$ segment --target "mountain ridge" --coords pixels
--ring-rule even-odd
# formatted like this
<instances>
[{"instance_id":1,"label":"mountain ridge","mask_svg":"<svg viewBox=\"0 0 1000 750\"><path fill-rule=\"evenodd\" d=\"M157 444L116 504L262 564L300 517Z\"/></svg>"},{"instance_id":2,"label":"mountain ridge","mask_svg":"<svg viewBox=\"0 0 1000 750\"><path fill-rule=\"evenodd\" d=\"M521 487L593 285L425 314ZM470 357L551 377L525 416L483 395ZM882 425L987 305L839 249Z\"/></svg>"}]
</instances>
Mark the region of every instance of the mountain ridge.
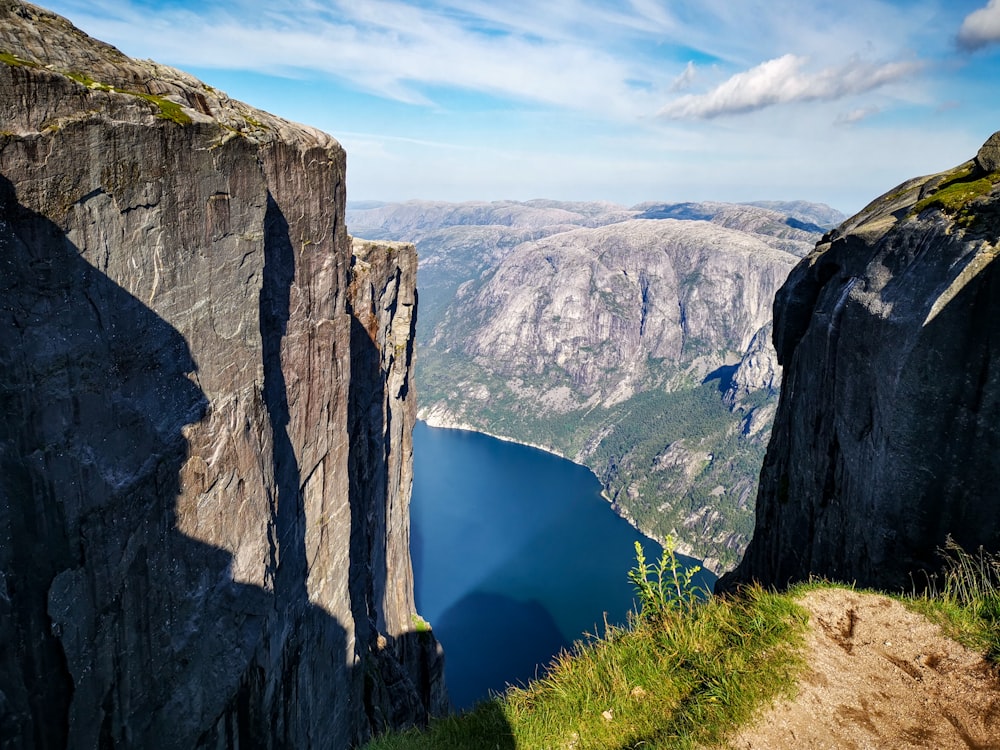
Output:
<instances>
[{"instance_id":1,"label":"mountain ridge","mask_svg":"<svg viewBox=\"0 0 1000 750\"><path fill-rule=\"evenodd\" d=\"M770 318L770 296L799 257L809 251L820 234L789 225L784 216L770 209L725 203L673 204L697 210L698 220L636 218L660 203L639 204L623 219L621 206L550 201L453 204L431 203L450 226L438 227L422 201L347 212L353 232L400 236L418 244L422 309L417 338L422 352L417 374L421 397L420 417L435 425L470 428L546 449L592 468L617 511L646 532L660 539L673 532L685 553L709 558L709 567L732 562L749 536L749 509L771 408L779 379L767 337L754 339ZM689 440L669 428L671 445L654 446L654 434L629 437L616 426L650 411L670 413L694 431ZM702 511L706 501L717 501L720 488L729 491L745 528L734 537L730 518ZM684 497L696 481L705 485L666 526L654 527L666 494ZM685 414L701 414L716 425L710 439ZM740 371L742 390L724 398L731 376ZM514 226L462 222L507 220L520 211ZM758 352L741 367L748 346L756 340ZM625 457L641 441L648 456ZM710 478L717 471L730 478L720 482ZM703 474L702 469L717 456L716 466ZM655 483L643 489L636 485L652 477ZM747 280L733 282L735 268ZM559 427L560 419L580 429ZM669 395L680 387L684 396Z\"/></svg>"}]
</instances>

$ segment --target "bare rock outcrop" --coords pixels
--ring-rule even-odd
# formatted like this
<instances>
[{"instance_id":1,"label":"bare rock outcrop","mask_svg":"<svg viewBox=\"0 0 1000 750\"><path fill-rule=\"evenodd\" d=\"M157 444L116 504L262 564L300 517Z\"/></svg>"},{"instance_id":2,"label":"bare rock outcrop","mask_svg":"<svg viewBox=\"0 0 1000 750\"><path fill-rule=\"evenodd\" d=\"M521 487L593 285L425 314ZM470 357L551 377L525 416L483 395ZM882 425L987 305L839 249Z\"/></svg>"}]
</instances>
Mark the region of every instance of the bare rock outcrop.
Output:
<instances>
[{"instance_id":1,"label":"bare rock outcrop","mask_svg":"<svg viewBox=\"0 0 1000 750\"><path fill-rule=\"evenodd\" d=\"M439 651L431 633L417 632L408 549L410 443L415 403L410 389L416 260L412 249L373 247L354 258L344 223L344 151L332 137L253 109L171 68L132 59L78 31L64 19L27 4L0 2L0 457L0 725L4 748L119 747L159 748L350 747L385 727L419 724L446 707Z\"/></svg>"},{"instance_id":2,"label":"bare rock outcrop","mask_svg":"<svg viewBox=\"0 0 1000 750\"><path fill-rule=\"evenodd\" d=\"M649 369L694 368L702 378L718 361L695 362L706 351L731 350L737 358L768 319L768 303L796 258L774 249L756 237L705 222L647 219L561 233L520 247L506 258L481 289L460 290L453 314L464 314L467 326L442 325L435 334L445 345L460 348L478 365L504 379L528 380L527 376L552 371L553 376L520 386L525 391L538 388L530 400L536 410L559 413L600 403L614 404L631 396L651 376ZM565 394L555 387L565 383Z\"/></svg>"},{"instance_id":3,"label":"bare rock outcrop","mask_svg":"<svg viewBox=\"0 0 1000 750\"><path fill-rule=\"evenodd\" d=\"M775 299L774 342L783 371L782 391L760 483L754 537L739 568L719 584L724 588L752 579L779 586L814 575L871 586L904 589L924 581L921 571L938 569L937 550L950 534L964 548L1000 549L1000 367L1000 265L1000 174L988 155L1000 136L994 134L977 158L943 174L912 180L887 193L829 235L793 271Z\"/></svg>"}]
</instances>

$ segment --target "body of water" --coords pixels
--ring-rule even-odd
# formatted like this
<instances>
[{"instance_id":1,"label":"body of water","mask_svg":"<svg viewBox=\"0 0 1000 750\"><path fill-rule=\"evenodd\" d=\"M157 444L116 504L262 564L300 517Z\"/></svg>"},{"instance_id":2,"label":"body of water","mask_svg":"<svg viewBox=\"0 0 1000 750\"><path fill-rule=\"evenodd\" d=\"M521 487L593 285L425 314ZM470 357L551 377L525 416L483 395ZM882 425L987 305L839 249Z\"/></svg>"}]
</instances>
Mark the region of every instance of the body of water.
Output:
<instances>
[{"instance_id":1,"label":"body of water","mask_svg":"<svg viewBox=\"0 0 1000 750\"><path fill-rule=\"evenodd\" d=\"M447 683L454 707L464 709L511 684L523 684L541 672L554 655L588 633L601 633L605 619L617 625L625 622L635 596L626 574L635 564L634 541L642 541L648 560L657 560L662 550L614 513L600 494L600 485L590 470L545 452L472 432L431 428L420 421L414 430L414 486L411 510L411 540L417 609L430 622L445 650ZM703 574L702 584L710 588L715 576Z\"/></svg>"}]
</instances>

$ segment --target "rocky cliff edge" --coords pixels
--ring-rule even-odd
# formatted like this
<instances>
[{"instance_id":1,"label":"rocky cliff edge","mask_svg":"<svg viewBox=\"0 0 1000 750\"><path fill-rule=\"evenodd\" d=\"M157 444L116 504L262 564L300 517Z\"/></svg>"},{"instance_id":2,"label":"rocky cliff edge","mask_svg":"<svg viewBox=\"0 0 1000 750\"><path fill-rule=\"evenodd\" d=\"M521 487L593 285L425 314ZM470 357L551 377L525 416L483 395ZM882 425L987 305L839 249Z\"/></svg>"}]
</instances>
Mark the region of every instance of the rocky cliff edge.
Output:
<instances>
[{"instance_id":1,"label":"rocky cliff edge","mask_svg":"<svg viewBox=\"0 0 1000 750\"><path fill-rule=\"evenodd\" d=\"M774 306L774 343L784 374L779 406L761 477L754 537L739 568L720 582L721 589L752 579L779 586L814 575L869 586L903 589L926 584L925 572L939 568L936 552L950 535L964 548L1000 549L1000 340L1000 133L996 133L986 143L974 159L944 173L912 180L891 190L830 234L795 268L778 294Z\"/></svg>"},{"instance_id":2,"label":"rocky cliff edge","mask_svg":"<svg viewBox=\"0 0 1000 750\"><path fill-rule=\"evenodd\" d=\"M416 258L412 247L367 246L355 256L344 225L344 151L333 138L244 105L177 70L129 58L36 6L0 0L0 603L0 737L4 748L109 747L349 747L385 727L419 724L446 707L438 644L415 615L409 554L410 431L415 415L411 378Z\"/></svg>"}]
</instances>

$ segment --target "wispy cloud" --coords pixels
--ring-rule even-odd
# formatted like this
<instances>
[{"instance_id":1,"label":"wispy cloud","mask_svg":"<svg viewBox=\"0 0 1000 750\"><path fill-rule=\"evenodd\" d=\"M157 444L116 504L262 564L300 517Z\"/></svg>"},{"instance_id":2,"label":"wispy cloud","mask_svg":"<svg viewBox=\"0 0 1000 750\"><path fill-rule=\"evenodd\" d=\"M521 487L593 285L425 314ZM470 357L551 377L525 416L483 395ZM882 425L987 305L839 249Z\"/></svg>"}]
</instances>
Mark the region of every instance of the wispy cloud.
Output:
<instances>
[{"instance_id":1,"label":"wispy cloud","mask_svg":"<svg viewBox=\"0 0 1000 750\"><path fill-rule=\"evenodd\" d=\"M830 101L870 91L915 73L922 66L917 62L893 62L877 64L855 58L845 64L826 68L814 73L803 71L808 59L792 54L786 54L733 76L707 93L686 95L674 100L661 109L660 115L670 119L709 119L723 116L750 112L778 105L811 101Z\"/></svg>"},{"instance_id":2,"label":"wispy cloud","mask_svg":"<svg viewBox=\"0 0 1000 750\"><path fill-rule=\"evenodd\" d=\"M963 49L974 50L991 44L1000 43L1000 0L989 0L987 5L969 14L964 20L958 33L957 42Z\"/></svg>"},{"instance_id":3,"label":"wispy cloud","mask_svg":"<svg viewBox=\"0 0 1000 750\"><path fill-rule=\"evenodd\" d=\"M862 107L842 114L835 119L835 124L843 126L848 126L856 124L877 114L882 111L880 107Z\"/></svg>"},{"instance_id":4,"label":"wispy cloud","mask_svg":"<svg viewBox=\"0 0 1000 750\"><path fill-rule=\"evenodd\" d=\"M681 74L675 78L670 88L671 92L683 91L689 88L697 76L697 69L693 61L689 61Z\"/></svg>"},{"instance_id":5,"label":"wispy cloud","mask_svg":"<svg viewBox=\"0 0 1000 750\"><path fill-rule=\"evenodd\" d=\"M853 0L847 13L837 0L502 0L117 0L46 0L46 6L129 54L185 68L257 106L321 127L343 138L351 156L348 171L354 197L386 197L390 191L428 197L607 197L624 202L669 194L677 199L829 194L826 200L843 206L871 190L922 171L928 173L965 159L996 126L994 99L1000 56L981 53L970 66L955 41L972 50L999 40L993 26L1000 0L906 0ZM736 126L723 116L764 109ZM956 113L934 109L945 99L962 105Z\"/></svg>"},{"instance_id":6,"label":"wispy cloud","mask_svg":"<svg viewBox=\"0 0 1000 750\"><path fill-rule=\"evenodd\" d=\"M93 6L78 0L65 0L81 9L75 14L92 34L105 38L135 38L137 29L149 29L142 41L143 54L189 66L256 71L274 75L325 74L361 91L411 104L433 105L442 89L481 93L506 99L601 113L609 117L632 118L650 113L667 85L654 62L625 52L627 39L642 34L649 36L674 22L655 2L638 0L626 11L587 0L565 0L539 5L519 2L491 3L480 0L443 0L422 4L402 0L310 1L273 0L264 10L246 0L225 4L207 3L196 11L174 7L154 11L125 0L98 0Z\"/></svg>"}]
</instances>

